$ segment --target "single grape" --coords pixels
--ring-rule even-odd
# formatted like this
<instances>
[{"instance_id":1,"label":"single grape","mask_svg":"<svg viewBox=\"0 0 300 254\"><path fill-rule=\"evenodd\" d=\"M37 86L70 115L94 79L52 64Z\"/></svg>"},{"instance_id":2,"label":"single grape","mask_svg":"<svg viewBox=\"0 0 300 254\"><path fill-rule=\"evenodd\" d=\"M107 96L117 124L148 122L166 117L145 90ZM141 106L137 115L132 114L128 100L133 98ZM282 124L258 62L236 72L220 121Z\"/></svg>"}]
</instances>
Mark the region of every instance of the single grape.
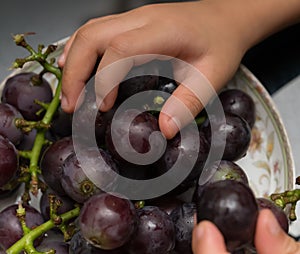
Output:
<instances>
[{"instance_id":1,"label":"single grape","mask_svg":"<svg viewBox=\"0 0 300 254\"><path fill-rule=\"evenodd\" d=\"M232 180L221 180L216 182L215 182L208 185L204 188L200 197L196 200L197 210L197 219L198 223L204 220L208 220L214 223L222 233L224 237L228 251L231 252L253 242L258 214L258 206L254 195L250 187L238 181Z\"/></svg>"},{"instance_id":2,"label":"single grape","mask_svg":"<svg viewBox=\"0 0 300 254\"><path fill-rule=\"evenodd\" d=\"M124 245L132 236L136 229L138 223L138 219L135 207L130 200L106 193L101 193L93 196L85 202L83 207L81 210L79 218L79 226L82 234L85 239L96 247L109 250L118 248Z\"/></svg>"},{"instance_id":3,"label":"single grape","mask_svg":"<svg viewBox=\"0 0 300 254\"><path fill-rule=\"evenodd\" d=\"M128 245L128 252L131 254L164 254L170 252L174 248L175 242L175 231L174 224L169 215L157 207L155 206L146 206L142 208L137 210L139 221L138 227L136 233L132 237Z\"/></svg>"},{"instance_id":4,"label":"single grape","mask_svg":"<svg viewBox=\"0 0 300 254\"><path fill-rule=\"evenodd\" d=\"M7 207L0 212L0 248L5 250L17 241L23 236L23 231L19 220L16 215L16 211L19 206L14 204ZM34 208L28 205L23 205L26 212L25 219L27 227L31 229L43 223L44 221L42 215ZM41 238L34 243L38 244L41 240Z\"/></svg>"},{"instance_id":5,"label":"single grape","mask_svg":"<svg viewBox=\"0 0 300 254\"><path fill-rule=\"evenodd\" d=\"M156 156L156 161L163 154L164 148L165 139L161 133L158 126L158 122L157 118L148 112L140 112L133 109L129 109L122 112L116 116L113 120L113 125L112 123L108 126L106 136L106 144L107 148L112 155L115 159L121 162L133 162L130 161L132 157L136 157L135 154L136 153L144 154L151 151L153 153L148 156ZM155 138L152 139L150 144L149 138L154 132L156 133ZM132 151L127 145L131 145L134 151ZM128 144L127 138L128 136L130 144ZM122 154L119 153L119 149L120 150ZM129 129L127 128L129 123ZM115 145L114 142L118 142Z\"/></svg>"},{"instance_id":6,"label":"single grape","mask_svg":"<svg viewBox=\"0 0 300 254\"><path fill-rule=\"evenodd\" d=\"M61 185L61 180L63 175L63 171L62 166L64 161L74 150L72 138L73 137L69 136L60 139L53 143L47 148L43 154L41 159L40 166L43 178L47 185L54 190L57 194L62 195L66 195L65 191Z\"/></svg>"},{"instance_id":7,"label":"single grape","mask_svg":"<svg viewBox=\"0 0 300 254\"><path fill-rule=\"evenodd\" d=\"M249 182L248 177L245 171L239 165L234 162L226 160L222 160L220 161L216 161L212 163L204 170L197 183L193 196L192 200L197 200L200 196L203 189L207 185L214 182L221 180L227 180L225 179L239 181L249 186Z\"/></svg>"},{"instance_id":8,"label":"single grape","mask_svg":"<svg viewBox=\"0 0 300 254\"><path fill-rule=\"evenodd\" d=\"M212 116L206 119L200 127L200 132L202 132L206 138L210 145L212 150L220 151L220 149L224 148L224 151L222 159L232 161L236 161L240 159L245 156L249 147L251 139L251 130L248 123L242 118L240 116L225 112L225 121L218 117ZM213 139L215 142L212 144Z\"/></svg>"},{"instance_id":9,"label":"single grape","mask_svg":"<svg viewBox=\"0 0 300 254\"><path fill-rule=\"evenodd\" d=\"M201 173L209 152L209 145L206 140L204 135L199 132L197 128L191 128L191 126L187 126L179 133L173 138L167 141L167 146L165 152L161 158L155 163L155 167L158 175L165 173L171 169L175 163L179 163L180 167L184 170L190 170L190 172L186 178L174 189L167 195L176 195L180 194L184 192L195 185Z\"/></svg>"},{"instance_id":10,"label":"single grape","mask_svg":"<svg viewBox=\"0 0 300 254\"><path fill-rule=\"evenodd\" d=\"M257 198L259 209L270 209L273 213L279 224L286 233L288 233L289 229L289 221L287 216L283 209L282 209L273 202L270 200L266 198L260 197L261 198Z\"/></svg>"},{"instance_id":11,"label":"single grape","mask_svg":"<svg viewBox=\"0 0 300 254\"><path fill-rule=\"evenodd\" d=\"M126 252L124 247L121 247L116 249L110 250L106 250L98 248L89 243L82 235L80 231L79 231L75 233L70 242L70 249L69 247L70 254L124 254L128 253Z\"/></svg>"},{"instance_id":12,"label":"single grape","mask_svg":"<svg viewBox=\"0 0 300 254\"><path fill-rule=\"evenodd\" d=\"M196 207L195 203L184 203L181 205L174 209L170 215L175 227L175 236L176 234L175 246L174 250L180 253L192 254L192 233L194 226L196 223Z\"/></svg>"},{"instance_id":13,"label":"single grape","mask_svg":"<svg viewBox=\"0 0 300 254\"><path fill-rule=\"evenodd\" d=\"M112 159L109 153L104 150L100 148L85 148L87 149L82 149L81 154L82 158L84 158L84 162L78 160L77 154L74 152L69 155L65 160L62 167L63 173L61 182L63 188L69 197L79 203L83 203L94 194L103 192L103 190L113 190L117 180L117 175L114 173L118 173L118 168L116 164ZM92 179L89 178L92 173L94 178Z\"/></svg>"},{"instance_id":14,"label":"single grape","mask_svg":"<svg viewBox=\"0 0 300 254\"><path fill-rule=\"evenodd\" d=\"M238 115L247 121L251 129L254 125L256 117L256 113L255 104L253 100L250 96L250 95L243 91L239 89L227 89L222 91L219 95L219 99L222 105L225 112L233 113Z\"/></svg>"},{"instance_id":15,"label":"single grape","mask_svg":"<svg viewBox=\"0 0 300 254\"><path fill-rule=\"evenodd\" d=\"M59 107L56 112L52 120L50 129L49 130L52 135L57 139L73 135L72 134L72 118L73 114L67 113L63 111L61 107Z\"/></svg>"},{"instance_id":16,"label":"single grape","mask_svg":"<svg viewBox=\"0 0 300 254\"><path fill-rule=\"evenodd\" d=\"M42 107L36 103L35 100L45 103L49 103L53 97L53 93L50 85L45 79L40 77L38 74L31 72L22 72L11 77L7 80L4 86L1 99L3 103L4 102L12 105L19 110L23 117L27 120L40 120L43 116L43 114L37 116L37 113Z\"/></svg>"},{"instance_id":17,"label":"single grape","mask_svg":"<svg viewBox=\"0 0 300 254\"><path fill-rule=\"evenodd\" d=\"M0 135L2 135L6 137L15 145L17 145L22 141L23 137L23 133L20 129L16 127L15 122L16 119L23 119L23 117L19 111L13 106L7 103L0 103Z\"/></svg>"},{"instance_id":18,"label":"single grape","mask_svg":"<svg viewBox=\"0 0 300 254\"><path fill-rule=\"evenodd\" d=\"M17 173L19 165L18 160L18 153L15 147L12 142L11 142L6 138L1 135L0 136L0 188L2 187L15 177Z\"/></svg>"},{"instance_id":19,"label":"single grape","mask_svg":"<svg viewBox=\"0 0 300 254\"><path fill-rule=\"evenodd\" d=\"M19 150L26 150L28 151L32 149L34 144L35 138L37 133L37 129L34 128L29 132L23 134L23 137L21 141L16 147Z\"/></svg>"},{"instance_id":20,"label":"single grape","mask_svg":"<svg viewBox=\"0 0 300 254\"><path fill-rule=\"evenodd\" d=\"M61 254L69 254L69 245L67 242L51 240L46 240L48 241L45 241L35 249L37 249L37 251L44 252L51 250L51 249L57 251L54 253Z\"/></svg>"}]
</instances>

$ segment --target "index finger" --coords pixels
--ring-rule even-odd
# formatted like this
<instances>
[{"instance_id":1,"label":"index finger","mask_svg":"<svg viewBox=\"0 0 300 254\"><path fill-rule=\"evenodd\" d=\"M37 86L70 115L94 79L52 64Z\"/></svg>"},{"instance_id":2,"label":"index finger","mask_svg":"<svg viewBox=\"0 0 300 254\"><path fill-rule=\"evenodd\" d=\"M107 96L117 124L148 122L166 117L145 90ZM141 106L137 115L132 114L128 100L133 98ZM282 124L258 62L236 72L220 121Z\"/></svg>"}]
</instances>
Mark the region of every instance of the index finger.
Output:
<instances>
[{"instance_id":1,"label":"index finger","mask_svg":"<svg viewBox=\"0 0 300 254\"><path fill-rule=\"evenodd\" d=\"M62 89L62 108L67 112L73 112L80 94L95 67L98 57L102 55L113 37L125 30L129 29L125 23L116 18L113 18L104 20L100 19L90 23L79 29L68 44L68 50L65 61L63 64Z\"/></svg>"}]
</instances>

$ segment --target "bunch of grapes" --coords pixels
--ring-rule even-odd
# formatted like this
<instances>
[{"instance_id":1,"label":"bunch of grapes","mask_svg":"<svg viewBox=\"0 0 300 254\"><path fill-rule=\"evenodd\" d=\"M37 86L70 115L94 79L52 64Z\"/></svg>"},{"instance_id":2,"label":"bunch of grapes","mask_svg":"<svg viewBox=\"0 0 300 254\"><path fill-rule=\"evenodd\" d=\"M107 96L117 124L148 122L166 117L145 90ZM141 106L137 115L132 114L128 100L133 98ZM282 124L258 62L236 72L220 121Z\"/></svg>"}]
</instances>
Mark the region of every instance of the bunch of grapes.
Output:
<instances>
[{"instance_id":1,"label":"bunch of grapes","mask_svg":"<svg viewBox=\"0 0 300 254\"><path fill-rule=\"evenodd\" d=\"M15 43L30 51L30 57L14 61L18 68L31 61L36 61L43 67L41 73L21 72L7 79L2 94L0 106L0 197L6 197L22 187L24 192L19 202L10 204L0 212L0 253L65 253L82 254L101 253L144 254L191 253L192 230L195 224L203 220L209 220L215 223L223 234L228 251L240 253L255 249L253 240L258 213L261 208L271 209L284 230L288 232L288 218L282 208L269 199L256 197L250 187L246 172L236 162L246 154L251 140L251 130L255 121L255 106L251 97L241 90L227 89L221 92L209 106L213 107L216 99L220 101L224 111L224 118L214 115L209 115L203 110L196 118L196 126L187 125L172 139L166 140L160 131L158 124L158 115L164 103L178 86L174 78L161 75L161 62L154 61L134 68L120 84L118 97L114 107L108 112L97 111L94 93L86 86L85 99L75 114L67 114L60 109L61 70L50 57L56 46L50 45L45 49L40 45L37 51L33 50L22 34L15 37ZM44 74L52 73L58 81L54 94ZM145 91L148 97L137 98L137 103L123 105L129 99ZM212 160L211 151L221 150L222 156L217 160ZM31 197L41 195L38 208L32 205Z\"/></svg>"}]
</instances>

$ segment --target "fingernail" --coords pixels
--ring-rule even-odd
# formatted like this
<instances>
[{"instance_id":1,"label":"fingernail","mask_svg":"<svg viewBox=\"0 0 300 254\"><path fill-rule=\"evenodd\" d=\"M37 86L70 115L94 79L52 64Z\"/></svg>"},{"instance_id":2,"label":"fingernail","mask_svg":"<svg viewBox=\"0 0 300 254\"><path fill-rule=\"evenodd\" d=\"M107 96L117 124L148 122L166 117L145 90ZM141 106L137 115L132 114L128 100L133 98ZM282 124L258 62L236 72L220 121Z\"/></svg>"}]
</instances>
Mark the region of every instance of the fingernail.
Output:
<instances>
[{"instance_id":1,"label":"fingernail","mask_svg":"<svg viewBox=\"0 0 300 254\"><path fill-rule=\"evenodd\" d=\"M267 225L266 224L267 229L270 233L271 234L274 236L276 236L280 234L282 229L281 228L277 220L271 211L267 211L269 212L268 219L266 223Z\"/></svg>"}]
</instances>

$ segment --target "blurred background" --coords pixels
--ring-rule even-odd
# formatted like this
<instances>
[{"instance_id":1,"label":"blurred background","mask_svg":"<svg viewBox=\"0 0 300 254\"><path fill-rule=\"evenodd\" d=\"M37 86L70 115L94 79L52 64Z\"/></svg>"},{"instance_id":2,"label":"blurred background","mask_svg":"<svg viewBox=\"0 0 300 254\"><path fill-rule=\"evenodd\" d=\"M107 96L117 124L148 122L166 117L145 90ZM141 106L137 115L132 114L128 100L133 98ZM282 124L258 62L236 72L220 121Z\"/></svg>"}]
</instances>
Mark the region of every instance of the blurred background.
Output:
<instances>
[{"instance_id":1,"label":"blurred background","mask_svg":"<svg viewBox=\"0 0 300 254\"><path fill-rule=\"evenodd\" d=\"M121 12L150 3L169 2L173 1L129 0L55 0L48 1L32 0L4 0L1 1L0 16L0 80L4 79L10 72L9 68L16 57L24 56L27 53L14 45L11 35L16 33L35 32L36 36L31 36L29 40L34 46L38 43L43 43L46 45L59 40L70 35L79 27L91 18ZM258 78L265 86L271 94L300 74L300 25L296 25L278 33L270 37L247 52L243 60L243 62Z\"/></svg>"}]
</instances>

